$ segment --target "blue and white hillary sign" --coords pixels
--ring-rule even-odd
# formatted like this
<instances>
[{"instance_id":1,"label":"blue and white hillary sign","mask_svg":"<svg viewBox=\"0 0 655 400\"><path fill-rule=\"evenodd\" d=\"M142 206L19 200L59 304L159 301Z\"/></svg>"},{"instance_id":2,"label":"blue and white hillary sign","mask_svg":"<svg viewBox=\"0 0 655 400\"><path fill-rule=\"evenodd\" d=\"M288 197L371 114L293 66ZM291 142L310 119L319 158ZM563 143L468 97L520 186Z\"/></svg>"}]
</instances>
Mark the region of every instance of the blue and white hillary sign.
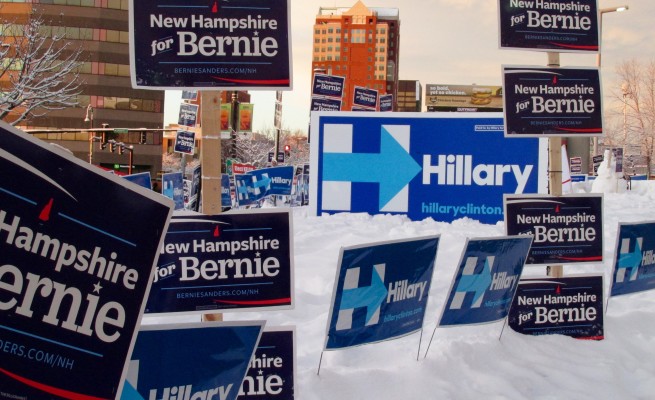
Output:
<instances>
[{"instance_id":1,"label":"blue and white hillary sign","mask_svg":"<svg viewBox=\"0 0 655 400\"><path fill-rule=\"evenodd\" d=\"M0 121L0 397L10 399L113 399L118 396L141 319L159 251L173 210L172 200L108 173Z\"/></svg>"},{"instance_id":2,"label":"blue and white hillary sign","mask_svg":"<svg viewBox=\"0 0 655 400\"><path fill-rule=\"evenodd\" d=\"M179 153L191 155L194 153L195 147L195 132L187 131L177 131L176 135L176 139L174 147L174 151Z\"/></svg>"},{"instance_id":3,"label":"blue and white hillary sign","mask_svg":"<svg viewBox=\"0 0 655 400\"><path fill-rule=\"evenodd\" d=\"M373 89L369 89L364 87L355 86L353 93L353 109L360 107L363 109L373 110L377 110L378 95L378 91Z\"/></svg>"},{"instance_id":4,"label":"blue and white hillary sign","mask_svg":"<svg viewBox=\"0 0 655 400\"><path fill-rule=\"evenodd\" d=\"M503 193L537 193L546 191L545 147L540 148L539 139L512 139L503 137L503 121L499 113L472 114L444 113L437 115L422 113L316 113L312 113L311 132L310 206L316 214L345 212L386 213L404 214L413 220L433 219L448 222L462 218L469 218L486 223L495 223L503 220Z\"/></svg>"},{"instance_id":5,"label":"blue and white hillary sign","mask_svg":"<svg viewBox=\"0 0 655 400\"><path fill-rule=\"evenodd\" d=\"M477 239L468 239L441 315L439 325L443 326L490 323L505 318L509 312L528 253L532 239L530 236L508 236L499 238Z\"/></svg>"},{"instance_id":6,"label":"blue and white hillary sign","mask_svg":"<svg viewBox=\"0 0 655 400\"><path fill-rule=\"evenodd\" d=\"M249 205L254 203L269 195L291 195L294 173L294 166L281 166L255 170L249 172L245 174L234 174L236 189L237 201L240 206Z\"/></svg>"},{"instance_id":7,"label":"blue and white hillary sign","mask_svg":"<svg viewBox=\"0 0 655 400\"><path fill-rule=\"evenodd\" d=\"M333 293L333 300L328 321L325 350L332 350L373 343L400 337L420 330L423 323L439 240L439 235L413 239L408 239L342 248Z\"/></svg>"},{"instance_id":8,"label":"blue and white hillary sign","mask_svg":"<svg viewBox=\"0 0 655 400\"><path fill-rule=\"evenodd\" d=\"M184 198L183 177L181 172L176 172L174 173L168 173L162 174L162 194L167 197L172 199L175 204L175 210L180 210L184 209Z\"/></svg>"},{"instance_id":9,"label":"blue and white hillary sign","mask_svg":"<svg viewBox=\"0 0 655 400\"><path fill-rule=\"evenodd\" d=\"M523 137L564 136L602 136L603 129L601 82L598 68L549 68L514 66L503 66L503 95L506 136Z\"/></svg>"},{"instance_id":10,"label":"blue and white hillary sign","mask_svg":"<svg viewBox=\"0 0 655 400\"><path fill-rule=\"evenodd\" d=\"M229 174L221 174L221 201L222 207L232 207L232 197L231 192L232 194L231 180Z\"/></svg>"},{"instance_id":11,"label":"blue and white hillary sign","mask_svg":"<svg viewBox=\"0 0 655 400\"><path fill-rule=\"evenodd\" d=\"M235 196L236 204L241 207L255 204L260 200L264 198L266 194L265 182L256 182L254 175L244 174L234 174L233 177L235 184Z\"/></svg>"},{"instance_id":12,"label":"blue and white hillary sign","mask_svg":"<svg viewBox=\"0 0 655 400\"><path fill-rule=\"evenodd\" d=\"M341 99L343 95L345 77L341 76L320 74L314 74L312 89L312 96L320 96L332 98Z\"/></svg>"},{"instance_id":13,"label":"blue and white hillary sign","mask_svg":"<svg viewBox=\"0 0 655 400\"><path fill-rule=\"evenodd\" d=\"M610 296L629 294L654 289L655 287L655 220L639 223L620 223L619 225Z\"/></svg>"},{"instance_id":14,"label":"blue and white hillary sign","mask_svg":"<svg viewBox=\"0 0 655 400\"><path fill-rule=\"evenodd\" d=\"M146 89L186 89L193 90L197 88L239 90L277 90L290 89L292 85L290 18L290 0L159 0L145 1L129 0L130 22L130 58L132 87Z\"/></svg>"},{"instance_id":15,"label":"blue and white hillary sign","mask_svg":"<svg viewBox=\"0 0 655 400\"><path fill-rule=\"evenodd\" d=\"M253 358L250 363L250 367L247 375L243 380L239 394L238 400L267 400L271 399L288 400L294 400L295 378L295 328L291 327L267 328L262 335Z\"/></svg>"},{"instance_id":16,"label":"blue and white hillary sign","mask_svg":"<svg viewBox=\"0 0 655 400\"><path fill-rule=\"evenodd\" d=\"M152 400L156 399L175 400L205 399L220 400L236 400L239 393L240 387L260 339L265 321L242 322L209 322L189 324L169 324L143 325L139 331L132 355L126 380L120 400Z\"/></svg>"},{"instance_id":17,"label":"blue and white hillary sign","mask_svg":"<svg viewBox=\"0 0 655 400\"><path fill-rule=\"evenodd\" d=\"M146 307L145 313L209 313L225 309L232 311L264 309L293 309L293 268L291 226L291 211L273 209L274 211L229 212L216 215L175 215L172 219L164 242Z\"/></svg>"},{"instance_id":18,"label":"blue and white hillary sign","mask_svg":"<svg viewBox=\"0 0 655 400\"><path fill-rule=\"evenodd\" d=\"M548 0L499 0L499 42L500 48L545 51L591 53L598 52L600 43L599 34L600 26L597 0L556 1Z\"/></svg>"},{"instance_id":19,"label":"blue and white hillary sign","mask_svg":"<svg viewBox=\"0 0 655 400\"><path fill-rule=\"evenodd\" d=\"M604 312L603 275L586 275L584 276L571 276L554 278L550 277L521 279L508 316L508 325L516 332L527 335L559 334L581 339L600 340L604 339L604 327L603 318Z\"/></svg>"}]
</instances>

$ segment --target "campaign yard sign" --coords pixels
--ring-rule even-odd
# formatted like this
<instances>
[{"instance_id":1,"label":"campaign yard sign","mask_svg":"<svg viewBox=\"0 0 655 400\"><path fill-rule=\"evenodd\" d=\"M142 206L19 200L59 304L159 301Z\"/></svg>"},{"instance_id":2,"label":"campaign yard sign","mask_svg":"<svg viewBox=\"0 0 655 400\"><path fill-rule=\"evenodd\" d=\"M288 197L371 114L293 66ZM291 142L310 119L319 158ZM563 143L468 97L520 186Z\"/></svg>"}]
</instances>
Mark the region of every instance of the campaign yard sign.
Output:
<instances>
[{"instance_id":1,"label":"campaign yard sign","mask_svg":"<svg viewBox=\"0 0 655 400\"><path fill-rule=\"evenodd\" d=\"M265 321L242 322L211 322L187 324L169 324L143 325L139 332L129 366L128 375L120 400L142 400L147 399L186 400L194 399L233 400L237 399L240 387L260 339Z\"/></svg>"},{"instance_id":2,"label":"campaign yard sign","mask_svg":"<svg viewBox=\"0 0 655 400\"><path fill-rule=\"evenodd\" d=\"M458 269L454 276L448 296L439 321L439 326L452 326L456 325L489 323L503 319L507 316L525 263L532 239L530 236L508 236L503 237L484 239L468 239L461 257Z\"/></svg>"},{"instance_id":3,"label":"campaign yard sign","mask_svg":"<svg viewBox=\"0 0 655 400\"><path fill-rule=\"evenodd\" d=\"M187 131L177 131L176 135L176 139L174 147L174 152L190 155L194 154L195 146L195 132Z\"/></svg>"},{"instance_id":4,"label":"campaign yard sign","mask_svg":"<svg viewBox=\"0 0 655 400\"><path fill-rule=\"evenodd\" d=\"M380 95L380 110L378 111L385 112L389 112L393 111L393 94L387 94L383 95Z\"/></svg>"},{"instance_id":5,"label":"campaign yard sign","mask_svg":"<svg viewBox=\"0 0 655 400\"><path fill-rule=\"evenodd\" d=\"M610 296L624 295L649 290L655 288L655 220L638 223L619 223Z\"/></svg>"},{"instance_id":6,"label":"campaign yard sign","mask_svg":"<svg viewBox=\"0 0 655 400\"><path fill-rule=\"evenodd\" d=\"M250 363L248 372L241 385L238 400L266 400L270 399L291 400L295 399L295 328L280 327L278 328L266 328L262 335L253 358Z\"/></svg>"},{"instance_id":7,"label":"campaign yard sign","mask_svg":"<svg viewBox=\"0 0 655 400\"><path fill-rule=\"evenodd\" d=\"M355 86L353 93L353 110L358 109L375 111L377 109L378 95L378 91L374 89L370 89L363 87Z\"/></svg>"},{"instance_id":8,"label":"campaign yard sign","mask_svg":"<svg viewBox=\"0 0 655 400\"><path fill-rule=\"evenodd\" d=\"M160 255L151 292L146 307L146 313L156 314L195 314L210 313L226 309L232 311L266 309L293 309L293 268L291 226L291 215L289 210L261 211L252 210L247 212L230 212L217 215L175 215L171 221Z\"/></svg>"},{"instance_id":9,"label":"campaign yard sign","mask_svg":"<svg viewBox=\"0 0 655 400\"><path fill-rule=\"evenodd\" d=\"M513 66L503 66L503 94L505 122L505 135L514 137L569 136L603 136L602 100L600 74L598 68L548 68Z\"/></svg>"},{"instance_id":10,"label":"campaign yard sign","mask_svg":"<svg viewBox=\"0 0 655 400\"><path fill-rule=\"evenodd\" d=\"M594 53L599 51L600 41L599 36L600 24L599 20L597 0L558 1L530 0L499 0L499 48L504 49L513 49L560 52Z\"/></svg>"},{"instance_id":11,"label":"campaign yard sign","mask_svg":"<svg viewBox=\"0 0 655 400\"><path fill-rule=\"evenodd\" d=\"M173 209L172 201L152 191L133 184L81 161L68 153L32 137L4 123L0 123L0 377L1 397L18 399L87 398L113 399L118 396L141 319L157 258Z\"/></svg>"},{"instance_id":12,"label":"campaign yard sign","mask_svg":"<svg viewBox=\"0 0 655 400\"><path fill-rule=\"evenodd\" d=\"M333 293L333 298L328 321L325 350L333 350L378 342L403 336L421 330L424 318L439 240L439 235L419 238L383 242L376 244L354 246L341 249Z\"/></svg>"},{"instance_id":13,"label":"campaign yard sign","mask_svg":"<svg viewBox=\"0 0 655 400\"><path fill-rule=\"evenodd\" d=\"M181 172L175 172L173 173L166 173L162 174L162 194L167 197L173 199L175 206L175 210L180 210L184 209L184 200L183 177Z\"/></svg>"},{"instance_id":14,"label":"campaign yard sign","mask_svg":"<svg viewBox=\"0 0 655 400\"><path fill-rule=\"evenodd\" d=\"M585 276L571 276L555 278L550 277L521 279L508 316L508 324L514 331L527 335L536 335L559 334L581 339L602 340L604 337L603 275L587 275Z\"/></svg>"},{"instance_id":15,"label":"campaign yard sign","mask_svg":"<svg viewBox=\"0 0 655 400\"><path fill-rule=\"evenodd\" d=\"M413 220L422 220L426 218L449 222L462 218L469 218L486 223L495 223L503 220L502 196L506 193L546 193L546 146L541 147L538 139L529 138L517 140L504 137L502 116L497 113L398 113L314 112L312 116L311 129L310 208L317 215L345 212L377 214L386 213L402 214Z\"/></svg>"},{"instance_id":16,"label":"campaign yard sign","mask_svg":"<svg viewBox=\"0 0 655 400\"><path fill-rule=\"evenodd\" d=\"M197 104L187 103L181 103L180 107L178 119L178 125L183 126L190 127L192 128L196 126L197 118L199 107Z\"/></svg>"},{"instance_id":17,"label":"campaign yard sign","mask_svg":"<svg viewBox=\"0 0 655 400\"><path fill-rule=\"evenodd\" d=\"M567 263L586 264L603 262L603 194L580 194L575 195L554 196L506 195L504 199L505 207L505 226L507 235L529 235L534 238L526 265L549 265Z\"/></svg>"},{"instance_id":18,"label":"campaign yard sign","mask_svg":"<svg viewBox=\"0 0 655 400\"><path fill-rule=\"evenodd\" d=\"M221 174L221 203L224 208L228 207L232 207L232 188L230 176L227 174Z\"/></svg>"},{"instance_id":19,"label":"campaign yard sign","mask_svg":"<svg viewBox=\"0 0 655 400\"><path fill-rule=\"evenodd\" d=\"M130 22L130 58L132 86L141 89L181 89L194 90L199 88L237 90L291 90L292 84L290 17L290 0L241 0L221 1L191 0L178 1L164 0L143 1L129 0Z\"/></svg>"},{"instance_id":20,"label":"campaign yard sign","mask_svg":"<svg viewBox=\"0 0 655 400\"><path fill-rule=\"evenodd\" d=\"M314 74L312 89L312 96L316 96L332 98L341 99L343 95L345 77L341 76L320 74Z\"/></svg>"},{"instance_id":21,"label":"campaign yard sign","mask_svg":"<svg viewBox=\"0 0 655 400\"><path fill-rule=\"evenodd\" d=\"M311 102L311 106L310 111L340 111L342 103L341 99L337 99L317 97L312 97Z\"/></svg>"}]
</instances>

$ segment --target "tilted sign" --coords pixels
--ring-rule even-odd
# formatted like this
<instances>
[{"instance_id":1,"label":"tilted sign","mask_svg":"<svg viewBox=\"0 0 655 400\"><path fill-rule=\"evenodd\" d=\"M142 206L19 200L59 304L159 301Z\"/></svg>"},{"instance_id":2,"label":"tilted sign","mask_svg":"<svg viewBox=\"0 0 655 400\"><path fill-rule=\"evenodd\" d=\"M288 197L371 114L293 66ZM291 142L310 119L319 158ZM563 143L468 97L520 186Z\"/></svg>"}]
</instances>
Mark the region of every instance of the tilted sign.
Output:
<instances>
[{"instance_id":1,"label":"tilted sign","mask_svg":"<svg viewBox=\"0 0 655 400\"><path fill-rule=\"evenodd\" d=\"M485 239L468 239L461 257L458 269L454 276L448 296L439 321L440 326L489 323L505 318L509 311L525 263L532 238L528 236L510 236Z\"/></svg>"},{"instance_id":2,"label":"tilted sign","mask_svg":"<svg viewBox=\"0 0 655 400\"><path fill-rule=\"evenodd\" d=\"M140 1L130 0L130 58L132 87L146 89L186 89L193 90L199 88L217 89L224 88L246 90L269 90L290 89L292 85L290 18L290 0L254 0L222 1L190 0L173 3L167 0Z\"/></svg>"},{"instance_id":3,"label":"tilted sign","mask_svg":"<svg viewBox=\"0 0 655 400\"><path fill-rule=\"evenodd\" d=\"M295 384L295 329L291 327L282 327L278 328L267 328L263 333L255 354L250 363L250 367L247 375L244 379L239 392L238 400L259 400L276 399L293 400Z\"/></svg>"},{"instance_id":4,"label":"tilted sign","mask_svg":"<svg viewBox=\"0 0 655 400\"><path fill-rule=\"evenodd\" d=\"M353 100L352 105L354 111L357 107L362 110L369 110L373 111L377 109L378 95L378 91L373 89L367 89L369 88L355 86L353 93Z\"/></svg>"},{"instance_id":5,"label":"tilted sign","mask_svg":"<svg viewBox=\"0 0 655 400\"><path fill-rule=\"evenodd\" d=\"M333 75L317 74L314 74L312 89L312 95L332 98L341 99L343 95L345 77Z\"/></svg>"},{"instance_id":6,"label":"tilted sign","mask_svg":"<svg viewBox=\"0 0 655 400\"><path fill-rule=\"evenodd\" d=\"M499 0L500 48L563 52L580 52L585 53L598 52L600 43L599 34L600 27L597 0L556 1L546 0Z\"/></svg>"},{"instance_id":7,"label":"tilted sign","mask_svg":"<svg viewBox=\"0 0 655 400\"><path fill-rule=\"evenodd\" d=\"M312 131L311 152L310 205L316 214L341 212L392 213L406 214L411 220L421 220L430 217L436 220L447 221L468 217L486 223L495 223L503 219L502 200L503 193L534 193L546 191L545 161L537 139L508 139L503 137L503 121L499 114L487 113L483 114L370 113L312 113Z\"/></svg>"},{"instance_id":8,"label":"tilted sign","mask_svg":"<svg viewBox=\"0 0 655 400\"><path fill-rule=\"evenodd\" d=\"M246 309L292 309L293 275L291 228L291 214L287 211L233 212L210 216L202 215L174 216L170 224L160 256L152 288L146 307L146 313L208 313L223 309L234 311Z\"/></svg>"},{"instance_id":9,"label":"tilted sign","mask_svg":"<svg viewBox=\"0 0 655 400\"><path fill-rule=\"evenodd\" d=\"M175 142L174 151L179 153L191 155L194 153L195 147L195 132L187 131L176 131L176 140Z\"/></svg>"},{"instance_id":10,"label":"tilted sign","mask_svg":"<svg viewBox=\"0 0 655 400\"><path fill-rule=\"evenodd\" d=\"M548 196L524 196L506 195L504 200L505 204L505 226L507 235L529 235L534 237L527 264L532 265L547 265L567 263L585 264L603 262L603 198L601 194L584 194L582 195Z\"/></svg>"},{"instance_id":11,"label":"tilted sign","mask_svg":"<svg viewBox=\"0 0 655 400\"><path fill-rule=\"evenodd\" d=\"M650 221L639 223L619 223L611 289L611 296L628 294L648 290L655 288L655 222Z\"/></svg>"},{"instance_id":12,"label":"tilted sign","mask_svg":"<svg viewBox=\"0 0 655 400\"><path fill-rule=\"evenodd\" d=\"M379 96L380 110L378 111L385 112L389 112L393 111L393 94L385 94Z\"/></svg>"},{"instance_id":13,"label":"tilted sign","mask_svg":"<svg viewBox=\"0 0 655 400\"><path fill-rule=\"evenodd\" d=\"M16 399L41 399L60 398L83 399L113 399L118 395L140 322L157 257L172 210L172 201L148 189L143 188L87 164L67 153L0 122L0 353L0 397Z\"/></svg>"},{"instance_id":14,"label":"tilted sign","mask_svg":"<svg viewBox=\"0 0 655 400\"><path fill-rule=\"evenodd\" d=\"M498 86L476 85L457 85L435 84L428 84L426 87L426 105L428 111L478 112L482 111L491 112L503 112L503 104L502 87Z\"/></svg>"},{"instance_id":15,"label":"tilted sign","mask_svg":"<svg viewBox=\"0 0 655 400\"><path fill-rule=\"evenodd\" d=\"M146 399L187 400L236 400L240 387L260 339L265 321L253 321L251 322L223 322L145 325L140 330L137 338L121 400L142 400Z\"/></svg>"},{"instance_id":16,"label":"tilted sign","mask_svg":"<svg viewBox=\"0 0 655 400\"><path fill-rule=\"evenodd\" d=\"M571 276L555 278L550 277L521 279L508 318L508 324L514 331L528 335L560 334L582 339L600 340L604 338L604 331L603 318L604 313L603 292L603 275L590 275L588 276Z\"/></svg>"},{"instance_id":17,"label":"tilted sign","mask_svg":"<svg viewBox=\"0 0 655 400\"><path fill-rule=\"evenodd\" d=\"M504 95L505 135L521 137L536 136L603 136L601 83L598 68L547 68L512 66L503 66L503 91Z\"/></svg>"},{"instance_id":18,"label":"tilted sign","mask_svg":"<svg viewBox=\"0 0 655 400\"><path fill-rule=\"evenodd\" d=\"M420 238L400 240L342 248L334 288L332 305L328 319L327 335L325 345L326 351L383 341L409 334L422 328L439 240L439 235Z\"/></svg>"},{"instance_id":19,"label":"tilted sign","mask_svg":"<svg viewBox=\"0 0 655 400\"><path fill-rule=\"evenodd\" d=\"M197 104L186 103L182 103L180 106L178 121L178 125L182 126L191 127L195 127L196 125L199 107Z\"/></svg>"}]
</instances>

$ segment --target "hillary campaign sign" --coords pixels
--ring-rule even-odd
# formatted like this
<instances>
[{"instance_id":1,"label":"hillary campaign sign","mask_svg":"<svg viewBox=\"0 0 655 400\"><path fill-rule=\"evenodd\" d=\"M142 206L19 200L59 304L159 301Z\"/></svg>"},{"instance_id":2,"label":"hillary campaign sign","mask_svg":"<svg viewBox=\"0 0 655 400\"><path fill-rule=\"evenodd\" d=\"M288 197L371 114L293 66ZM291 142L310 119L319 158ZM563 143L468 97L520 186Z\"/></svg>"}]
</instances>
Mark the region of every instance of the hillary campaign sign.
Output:
<instances>
[{"instance_id":1,"label":"hillary campaign sign","mask_svg":"<svg viewBox=\"0 0 655 400\"><path fill-rule=\"evenodd\" d=\"M212 313L217 310L228 309L232 311L263 309L293 309L292 295L293 291L293 267L291 231L291 215L288 209L271 211L228 212L217 215L175 215L171 221L159 259L152 288L146 307L146 313Z\"/></svg>"},{"instance_id":2,"label":"hillary campaign sign","mask_svg":"<svg viewBox=\"0 0 655 400\"><path fill-rule=\"evenodd\" d=\"M564 136L603 136L601 82L598 68L547 68L515 66L503 66L503 94L505 122L505 135L519 137Z\"/></svg>"},{"instance_id":3,"label":"hillary campaign sign","mask_svg":"<svg viewBox=\"0 0 655 400\"><path fill-rule=\"evenodd\" d=\"M171 200L83 162L66 152L32 137L4 123L0 123L0 383L2 397L19 399L82 398L114 399L118 396L141 319L157 258L174 207Z\"/></svg>"},{"instance_id":4,"label":"hillary campaign sign","mask_svg":"<svg viewBox=\"0 0 655 400\"><path fill-rule=\"evenodd\" d=\"M250 363L248 373L243 380L239 394L238 400L261 400L276 399L293 400L295 385L295 328L281 327L279 328L267 328L262 335L253 358Z\"/></svg>"},{"instance_id":5,"label":"hillary campaign sign","mask_svg":"<svg viewBox=\"0 0 655 400\"><path fill-rule=\"evenodd\" d=\"M227 1L185 0L164 0L142 1L131 0L129 4L130 20L130 58L132 87L146 89L195 89L199 88L218 89L222 88L246 90L278 90L291 88L291 64L290 0L233 0Z\"/></svg>"},{"instance_id":6,"label":"hillary campaign sign","mask_svg":"<svg viewBox=\"0 0 655 400\"><path fill-rule=\"evenodd\" d=\"M505 318L509 311L525 263L532 239L530 236L508 236L499 238L479 239L468 239L450 289L440 320L439 325L444 326L490 323Z\"/></svg>"},{"instance_id":7,"label":"hillary campaign sign","mask_svg":"<svg viewBox=\"0 0 655 400\"><path fill-rule=\"evenodd\" d=\"M559 334L581 339L587 339L600 340L604 338L603 317L604 313L603 296L603 275L588 275L586 276L571 276L555 278L550 277L521 279L508 318L509 326L516 332L529 335Z\"/></svg>"},{"instance_id":8,"label":"hillary campaign sign","mask_svg":"<svg viewBox=\"0 0 655 400\"><path fill-rule=\"evenodd\" d=\"M317 215L342 212L389 213L404 214L414 221L429 218L447 222L466 217L486 223L495 223L503 219L502 196L506 193L537 193L546 191L546 160L545 149L537 139L512 139L503 137L503 121L499 113L455 114L398 113L314 112L312 118L310 197L312 210Z\"/></svg>"},{"instance_id":9,"label":"hillary campaign sign","mask_svg":"<svg viewBox=\"0 0 655 400\"><path fill-rule=\"evenodd\" d=\"M249 171L245 174L234 174L236 190L237 201L239 205L249 205L269 195L291 195L294 175L294 166L280 166Z\"/></svg>"},{"instance_id":10,"label":"hillary campaign sign","mask_svg":"<svg viewBox=\"0 0 655 400\"><path fill-rule=\"evenodd\" d=\"M532 246L526 265L547 265L567 263L584 264L603 262L603 194L581 194L579 195L551 196L508 195L504 196L505 210L505 227L507 235L529 235L533 237Z\"/></svg>"},{"instance_id":11,"label":"hillary campaign sign","mask_svg":"<svg viewBox=\"0 0 655 400\"><path fill-rule=\"evenodd\" d=\"M194 399L233 400L237 398L240 387L260 339L265 322L261 321L246 322L210 322L190 324L173 324L143 325L139 332L129 366L126 382L120 400L143 400L147 399L184 400Z\"/></svg>"},{"instance_id":12,"label":"hillary campaign sign","mask_svg":"<svg viewBox=\"0 0 655 400\"><path fill-rule=\"evenodd\" d=\"M655 221L649 221L640 223L620 223L619 225L612 280L610 296L614 296L634 293L655 288Z\"/></svg>"},{"instance_id":13,"label":"hillary campaign sign","mask_svg":"<svg viewBox=\"0 0 655 400\"><path fill-rule=\"evenodd\" d=\"M500 24L499 47L505 49L516 49L544 51L589 53L598 52L600 43L599 35L600 25L597 0L556 1L546 0L499 0L499 20Z\"/></svg>"},{"instance_id":14,"label":"hillary campaign sign","mask_svg":"<svg viewBox=\"0 0 655 400\"><path fill-rule=\"evenodd\" d=\"M354 246L341 249L327 329L325 350L332 350L373 343L400 337L420 330L423 323L439 240L439 236L430 236L421 238L390 241L377 244Z\"/></svg>"}]
</instances>

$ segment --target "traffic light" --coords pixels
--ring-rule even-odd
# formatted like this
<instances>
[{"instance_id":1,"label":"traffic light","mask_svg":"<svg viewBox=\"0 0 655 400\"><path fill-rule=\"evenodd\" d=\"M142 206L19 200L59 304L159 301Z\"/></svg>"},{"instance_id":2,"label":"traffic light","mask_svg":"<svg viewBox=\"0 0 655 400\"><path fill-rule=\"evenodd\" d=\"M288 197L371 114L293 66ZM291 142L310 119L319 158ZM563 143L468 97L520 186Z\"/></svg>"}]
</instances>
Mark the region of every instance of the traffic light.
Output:
<instances>
[{"instance_id":1,"label":"traffic light","mask_svg":"<svg viewBox=\"0 0 655 400\"><path fill-rule=\"evenodd\" d=\"M102 132L101 135L100 149L104 150L106 148L107 144L107 136L106 132Z\"/></svg>"},{"instance_id":2,"label":"traffic light","mask_svg":"<svg viewBox=\"0 0 655 400\"><path fill-rule=\"evenodd\" d=\"M145 132L140 132L140 137L139 144L146 144L147 140L147 133Z\"/></svg>"},{"instance_id":3,"label":"traffic light","mask_svg":"<svg viewBox=\"0 0 655 400\"><path fill-rule=\"evenodd\" d=\"M116 142L113 140L109 142L110 147L110 151L113 153L116 149Z\"/></svg>"},{"instance_id":4,"label":"traffic light","mask_svg":"<svg viewBox=\"0 0 655 400\"><path fill-rule=\"evenodd\" d=\"M285 156L289 157L288 156L290 155L290 151L291 149L290 145L285 145L284 148Z\"/></svg>"},{"instance_id":5,"label":"traffic light","mask_svg":"<svg viewBox=\"0 0 655 400\"><path fill-rule=\"evenodd\" d=\"M120 143L119 145L118 143L118 154L121 155L123 154L125 149L125 145L124 143Z\"/></svg>"}]
</instances>

